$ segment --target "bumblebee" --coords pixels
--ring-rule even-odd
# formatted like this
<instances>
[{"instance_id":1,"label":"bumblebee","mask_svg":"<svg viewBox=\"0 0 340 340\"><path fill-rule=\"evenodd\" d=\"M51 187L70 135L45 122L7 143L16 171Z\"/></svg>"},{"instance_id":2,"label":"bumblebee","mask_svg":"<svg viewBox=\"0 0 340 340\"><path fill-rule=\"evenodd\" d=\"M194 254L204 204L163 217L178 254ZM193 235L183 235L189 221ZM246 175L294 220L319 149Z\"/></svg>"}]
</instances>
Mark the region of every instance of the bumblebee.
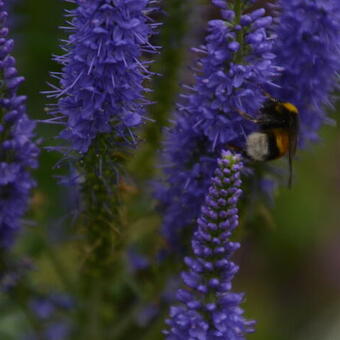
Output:
<instances>
[{"instance_id":1,"label":"bumblebee","mask_svg":"<svg viewBox=\"0 0 340 340\"><path fill-rule=\"evenodd\" d=\"M288 154L289 170L289 178L288 185L291 186L292 180L292 162L296 151L297 143L297 138L299 130L299 112L294 104L287 102L283 102L269 96L260 111L260 116L256 119L243 112L239 111L239 112L244 118L257 124L259 128L258 131L252 133L247 136L246 143L246 153L248 157L255 161L267 161L277 159L282 157Z\"/></svg>"}]
</instances>

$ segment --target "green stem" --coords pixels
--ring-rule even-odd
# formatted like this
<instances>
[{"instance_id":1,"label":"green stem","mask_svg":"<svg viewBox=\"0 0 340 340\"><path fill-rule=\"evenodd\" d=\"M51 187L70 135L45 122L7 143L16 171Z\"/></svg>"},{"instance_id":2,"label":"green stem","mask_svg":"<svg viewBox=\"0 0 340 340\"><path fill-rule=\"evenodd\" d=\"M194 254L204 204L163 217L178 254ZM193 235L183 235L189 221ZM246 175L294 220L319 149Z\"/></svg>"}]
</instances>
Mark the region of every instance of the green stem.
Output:
<instances>
[{"instance_id":1,"label":"green stem","mask_svg":"<svg viewBox=\"0 0 340 340\"><path fill-rule=\"evenodd\" d=\"M235 0L234 3L235 20L236 23L238 24L240 21L241 16L242 12L242 4L241 0Z\"/></svg>"},{"instance_id":2,"label":"green stem","mask_svg":"<svg viewBox=\"0 0 340 340\"><path fill-rule=\"evenodd\" d=\"M87 306L88 313L88 318L87 322L89 326L84 328L87 329L87 334L84 334L83 339L93 340L98 339L104 339L102 336L103 329L101 319L101 312L102 298L101 296L102 290L100 286L100 282L97 282L98 285L94 284L90 285L92 290L88 298L89 302Z\"/></svg>"},{"instance_id":3,"label":"green stem","mask_svg":"<svg viewBox=\"0 0 340 340\"><path fill-rule=\"evenodd\" d=\"M237 31L236 35L236 39L239 44L240 44L240 48L238 52L237 51L236 56L235 60L237 64L242 62L244 46L244 30L242 29ZM243 5L242 0L235 0L234 3L234 8L235 16L234 25L239 25L240 23L242 13L243 9Z\"/></svg>"},{"instance_id":4,"label":"green stem","mask_svg":"<svg viewBox=\"0 0 340 340\"><path fill-rule=\"evenodd\" d=\"M79 280L79 297L81 305L78 311L78 324L83 326L81 339L103 339L103 335L107 326L107 317L103 311L114 310L114 306L111 289L116 278L117 265L119 261L123 230L121 222L120 209L121 205L120 192L124 182L119 178L121 171L116 167L122 167L125 160L126 151L119 140L113 144L114 137L109 135L100 135L94 140L90 149L79 163L78 168L84 178L81 189L83 210L77 223L77 227L80 238L79 248L81 259L81 264ZM114 145L118 145L116 151Z\"/></svg>"}]
</instances>

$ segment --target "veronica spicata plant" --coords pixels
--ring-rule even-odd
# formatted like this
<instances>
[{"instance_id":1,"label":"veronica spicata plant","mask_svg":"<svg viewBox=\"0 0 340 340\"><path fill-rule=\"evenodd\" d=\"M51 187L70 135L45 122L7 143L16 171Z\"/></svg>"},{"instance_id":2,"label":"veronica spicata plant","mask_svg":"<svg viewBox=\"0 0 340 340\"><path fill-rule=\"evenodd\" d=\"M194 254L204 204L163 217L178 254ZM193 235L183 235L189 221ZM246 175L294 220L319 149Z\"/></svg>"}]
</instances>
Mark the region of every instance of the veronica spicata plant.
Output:
<instances>
[{"instance_id":1,"label":"veronica spicata plant","mask_svg":"<svg viewBox=\"0 0 340 340\"><path fill-rule=\"evenodd\" d=\"M150 61L143 57L143 53L154 53L158 50L148 41L157 24L152 22L149 15L154 9L152 0L71 0L75 7L66 13L70 26L65 29L70 33L63 47L67 52L63 55L55 58L62 66L61 72L51 73L59 82L59 86L52 85L53 89L47 95L58 100L56 105L52 105L49 111L53 117L47 121L65 126L59 136L65 142L63 146L50 147L62 151L73 168L72 176L62 179L68 183L76 182L80 192L79 214L76 222L77 231L80 236L79 249L83 259L79 281L82 285L81 294L83 298L90 295L94 298L87 301L87 306L79 309L80 317L84 323L94 323L94 338L97 331L104 332L103 320L105 316L98 314L93 306L101 306L106 303L112 309L112 282L119 259L122 233L120 212L121 202L121 192L124 188L125 162L129 155L130 149L137 143L136 128L142 124L145 118L145 107L149 102L144 98L145 86L144 81L153 74L146 69Z\"/></svg>"},{"instance_id":2,"label":"veronica spicata plant","mask_svg":"<svg viewBox=\"0 0 340 340\"><path fill-rule=\"evenodd\" d=\"M29 119L26 113L26 97L17 93L20 85L25 79L18 75L15 58L11 54L14 45L14 41L8 37L9 31L6 23L8 14L4 9L4 2L0 0L0 70L1 82L0 89L1 93L0 104L1 109L0 118L0 248L7 248L13 243L15 235L19 229L21 224L21 220L27 208L31 190L35 185L35 181L32 179L31 170L37 167L37 161L38 149L33 140L35 123Z\"/></svg>"},{"instance_id":3,"label":"veronica spicata plant","mask_svg":"<svg viewBox=\"0 0 340 340\"><path fill-rule=\"evenodd\" d=\"M134 127L140 125L144 118L146 101L143 96L143 82L150 74L147 70L144 62L140 60L142 52L154 52L155 48L147 41L152 32L152 24L148 23L147 15L149 0L71 0L78 6L73 10L69 11L67 16L72 18L71 26L66 29L72 32L64 46L68 53L55 59L63 66L61 73L52 73L60 82L60 87L51 92L49 96L58 98L57 108L51 112L55 116L54 120L60 120L65 122L65 128L59 136L69 142L71 149L85 154L98 134L111 133L127 142L134 142Z\"/></svg>"},{"instance_id":4,"label":"veronica spicata plant","mask_svg":"<svg viewBox=\"0 0 340 340\"><path fill-rule=\"evenodd\" d=\"M270 86L271 80L278 72L273 60L275 56L272 52L272 40L267 31L272 22L272 18L265 15L265 9L259 9L247 14L241 14L247 7L247 1L235 0L233 8L229 8L226 0L213 1L221 10L222 19L209 21L208 33L204 45L194 50L204 55L197 63L198 71L195 83L186 97L186 101L178 106L174 125L165 138L164 163L166 177L165 184L158 185L156 192L164 218L162 232L169 244L176 247L182 244L179 240L186 226L191 225L198 215L213 172L216 166L216 160L222 148L229 145L243 148L246 136L257 127L237 114L237 109L256 115L265 98L262 90L264 86Z\"/></svg>"},{"instance_id":5,"label":"veronica spicata plant","mask_svg":"<svg viewBox=\"0 0 340 340\"><path fill-rule=\"evenodd\" d=\"M231 293L232 280L239 268L230 259L231 255L239 247L239 243L230 241L231 234L238 224L238 215L237 202L242 192L240 188L241 184L240 173L242 166L240 155L234 155L229 152L222 151L221 158L217 160L218 166L211 180L211 184L201 210L201 214L197 221L198 227L192 238L192 246L193 256L184 258L188 269L182 272L182 280L187 288L178 290L177 298L181 305L171 307L168 322L169 328L165 333L168 340L204 339L239 340L244 339L245 334L252 331L254 322L246 320L243 316L243 312L239 305L243 299L243 294Z\"/></svg>"},{"instance_id":6,"label":"veronica spicata plant","mask_svg":"<svg viewBox=\"0 0 340 340\"><path fill-rule=\"evenodd\" d=\"M71 17L70 26L66 30L71 32L64 46L66 54L55 58L62 66L61 72L55 72L51 74L59 80L59 86L48 92L48 96L57 98L57 104L52 106L50 112L54 117L47 121L54 123L65 125L59 137L65 141L66 145L49 148L60 150L65 154L67 159L74 157L75 174L71 180L80 183L82 220L79 222L82 226L81 233L87 235L90 248L99 250L97 256L93 257L94 268L111 260L112 241L118 234L113 231L119 230L119 186L123 169L122 165L127 156L126 147L136 144L135 130L145 119L145 105L149 103L143 96L145 90L143 82L152 75L147 69L148 62L141 58L144 51L153 53L157 50L148 42L155 24L149 22L148 13L154 9L150 0L74 0L75 8L67 12L67 17Z\"/></svg>"}]
</instances>

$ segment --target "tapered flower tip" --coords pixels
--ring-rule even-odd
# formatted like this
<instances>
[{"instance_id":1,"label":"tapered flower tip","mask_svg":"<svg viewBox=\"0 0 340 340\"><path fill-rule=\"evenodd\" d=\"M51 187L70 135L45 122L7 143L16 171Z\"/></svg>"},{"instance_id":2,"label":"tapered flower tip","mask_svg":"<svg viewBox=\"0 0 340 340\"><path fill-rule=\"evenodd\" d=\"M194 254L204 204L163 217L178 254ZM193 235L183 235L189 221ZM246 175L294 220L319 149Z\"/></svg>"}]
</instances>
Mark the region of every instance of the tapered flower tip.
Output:
<instances>
[{"instance_id":1,"label":"tapered flower tip","mask_svg":"<svg viewBox=\"0 0 340 340\"><path fill-rule=\"evenodd\" d=\"M227 2L224 0L214 0L212 1L214 5L223 9L226 9L227 7Z\"/></svg>"},{"instance_id":2,"label":"tapered flower tip","mask_svg":"<svg viewBox=\"0 0 340 340\"><path fill-rule=\"evenodd\" d=\"M242 157L241 155L237 153L233 153L229 150L222 150L221 157L222 160L226 160L227 161L231 164L241 161ZM226 162L225 164L227 164Z\"/></svg>"},{"instance_id":3,"label":"tapered flower tip","mask_svg":"<svg viewBox=\"0 0 340 340\"><path fill-rule=\"evenodd\" d=\"M206 340L220 339L225 340L244 340L246 334L252 332L254 323L244 318L242 308L238 305L242 303L244 295L232 292L232 281L239 267L231 261L231 257L235 250L239 247L239 243L230 241L231 232L238 226L238 215L237 202L242 192L240 188L241 184L240 173L242 169L242 158L240 154L234 154L230 151L222 151L221 156L217 162L218 166L211 180L211 185L206 196L205 201L201 209L201 215L197 221L198 226L192 237L192 256L183 258L188 269L180 273L185 288L177 290L177 299L181 305L171 307L169 317L166 321L169 329L164 332L167 340L201 339Z\"/></svg>"}]
</instances>

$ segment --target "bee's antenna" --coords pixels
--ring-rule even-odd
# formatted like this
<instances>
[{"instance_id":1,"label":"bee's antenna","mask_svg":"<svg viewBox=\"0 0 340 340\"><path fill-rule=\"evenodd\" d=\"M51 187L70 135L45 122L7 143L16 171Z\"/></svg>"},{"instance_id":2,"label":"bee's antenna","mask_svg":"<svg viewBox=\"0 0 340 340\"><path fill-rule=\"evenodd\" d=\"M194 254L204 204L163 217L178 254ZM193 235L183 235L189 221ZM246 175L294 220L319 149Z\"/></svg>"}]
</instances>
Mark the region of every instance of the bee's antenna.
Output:
<instances>
[{"instance_id":1,"label":"bee's antenna","mask_svg":"<svg viewBox=\"0 0 340 340\"><path fill-rule=\"evenodd\" d=\"M244 112L240 110L236 109L236 113L237 111L239 115L245 119L252 122L257 124L258 122L259 124L260 120L255 118Z\"/></svg>"},{"instance_id":2,"label":"bee's antenna","mask_svg":"<svg viewBox=\"0 0 340 340\"><path fill-rule=\"evenodd\" d=\"M257 85L260 90L264 96L268 97L271 100L275 102L278 102L278 99L274 97L268 92L261 87L262 86Z\"/></svg>"}]
</instances>

